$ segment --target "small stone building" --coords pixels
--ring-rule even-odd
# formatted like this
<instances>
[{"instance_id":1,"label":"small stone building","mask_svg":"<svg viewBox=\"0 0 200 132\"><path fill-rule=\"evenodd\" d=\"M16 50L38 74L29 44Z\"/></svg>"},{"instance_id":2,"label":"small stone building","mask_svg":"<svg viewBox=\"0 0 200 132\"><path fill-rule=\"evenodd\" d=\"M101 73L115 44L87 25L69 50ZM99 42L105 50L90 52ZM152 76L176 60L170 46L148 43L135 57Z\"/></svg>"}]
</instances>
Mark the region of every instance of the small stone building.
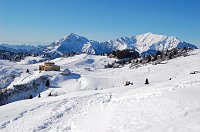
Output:
<instances>
[{"instance_id":1,"label":"small stone building","mask_svg":"<svg viewBox=\"0 0 200 132\"><path fill-rule=\"evenodd\" d=\"M56 63L52 62L45 62L44 65L39 65L39 70L42 71L60 71L60 66L54 64Z\"/></svg>"}]
</instances>

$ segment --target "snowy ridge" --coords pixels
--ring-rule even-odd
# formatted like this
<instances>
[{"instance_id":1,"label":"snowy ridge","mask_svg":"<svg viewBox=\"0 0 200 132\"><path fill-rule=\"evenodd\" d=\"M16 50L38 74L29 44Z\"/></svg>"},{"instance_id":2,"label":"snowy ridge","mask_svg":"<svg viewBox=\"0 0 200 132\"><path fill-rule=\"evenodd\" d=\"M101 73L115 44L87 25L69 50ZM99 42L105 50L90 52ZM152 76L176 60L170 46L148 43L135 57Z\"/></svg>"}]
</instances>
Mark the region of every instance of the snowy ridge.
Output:
<instances>
[{"instance_id":1,"label":"snowy ridge","mask_svg":"<svg viewBox=\"0 0 200 132\"><path fill-rule=\"evenodd\" d=\"M160 50L161 51L169 49L178 48L185 48L183 47L195 49L198 48L194 45L184 42L181 41L177 38L172 36L156 35L158 34L147 33L130 37L122 37L118 39L114 40L110 40L105 42L99 42L87 39L87 38L72 33L68 36L63 37L59 40L52 43L46 48L49 49L49 52L68 53L76 52L77 53L99 54L106 53L118 50L131 49L133 49L141 53Z\"/></svg>"}]
</instances>

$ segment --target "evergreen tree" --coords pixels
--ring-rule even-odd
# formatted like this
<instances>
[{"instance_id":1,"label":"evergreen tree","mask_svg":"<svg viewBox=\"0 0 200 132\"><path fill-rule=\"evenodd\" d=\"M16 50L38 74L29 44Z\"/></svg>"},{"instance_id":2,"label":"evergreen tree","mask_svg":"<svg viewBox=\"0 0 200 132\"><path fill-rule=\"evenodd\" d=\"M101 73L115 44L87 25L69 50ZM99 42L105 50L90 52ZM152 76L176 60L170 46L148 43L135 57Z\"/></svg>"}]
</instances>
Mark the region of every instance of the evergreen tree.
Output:
<instances>
[{"instance_id":1,"label":"evergreen tree","mask_svg":"<svg viewBox=\"0 0 200 132\"><path fill-rule=\"evenodd\" d=\"M172 59L172 54L170 54L169 57L169 59Z\"/></svg>"},{"instance_id":2,"label":"evergreen tree","mask_svg":"<svg viewBox=\"0 0 200 132\"><path fill-rule=\"evenodd\" d=\"M137 51L131 50L125 49L127 50L121 50L123 51L118 50L115 52L116 56L118 59L131 58L135 59L139 57L139 53ZM113 54L114 56L114 53Z\"/></svg>"},{"instance_id":3,"label":"evergreen tree","mask_svg":"<svg viewBox=\"0 0 200 132\"><path fill-rule=\"evenodd\" d=\"M107 63L109 64L105 65L105 68L112 68L113 66L114 65Z\"/></svg>"},{"instance_id":4,"label":"evergreen tree","mask_svg":"<svg viewBox=\"0 0 200 132\"><path fill-rule=\"evenodd\" d=\"M149 84L149 82L147 78L146 77L145 84Z\"/></svg>"},{"instance_id":5,"label":"evergreen tree","mask_svg":"<svg viewBox=\"0 0 200 132\"><path fill-rule=\"evenodd\" d=\"M182 49L186 51L187 49L187 47L185 47Z\"/></svg>"},{"instance_id":6,"label":"evergreen tree","mask_svg":"<svg viewBox=\"0 0 200 132\"><path fill-rule=\"evenodd\" d=\"M48 87L50 86L50 82L51 81L47 80L45 86Z\"/></svg>"},{"instance_id":7,"label":"evergreen tree","mask_svg":"<svg viewBox=\"0 0 200 132\"><path fill-rule=\"evenodd\" d=\"M157 51L156 54L157 55L162 55L162 52L161 51Z\"/></svg>"},{"instance_id":8,"label":"evergreen tree","mask_svg":"<svg viewBox=\"0 0 200 132\"><path fill-rule=\"evenodd\" d=\"M153 55L153 57L152 61L156 61L157 59L157 55Z\"/></svg>"},{"instance_id":9,"label":"evergreen tree","mask_svg":"<svg viewBox=\"0 0 200 132\"><path fill-rule=\"evenodd\" d=\"M28 70L27 68L26 73L29 73L29 69Z\"/></svg>"},{"instance_id":10,"label":"evergreen tree","mask_svg":"<svg viewBox=\"0 0 200 132\"><path fill-rule=\"evenodd\" d=\"M147 62L150 62L151 60L151 56L149 54L147 57Z\"/></svg>"},{"instance_id":11,"label":"evergreen tree","mask_svg":"<svg viewBox=\"0 0 200 132\"><path fill-rule=\"evenodd\" d=\"M178 54L178 50L175 48L173 51L173 55L177 55Z\"/></svg>"},{"instance_id":12,"label":"evergreen tree","mask_svg":"<svg viewBox=\"0 0 200 132\"><path fill-rule=\"evenodd\" d=\"M30 94L29 99L32 99L34 97L31 95Z\"/></svg>"}]
</instances>

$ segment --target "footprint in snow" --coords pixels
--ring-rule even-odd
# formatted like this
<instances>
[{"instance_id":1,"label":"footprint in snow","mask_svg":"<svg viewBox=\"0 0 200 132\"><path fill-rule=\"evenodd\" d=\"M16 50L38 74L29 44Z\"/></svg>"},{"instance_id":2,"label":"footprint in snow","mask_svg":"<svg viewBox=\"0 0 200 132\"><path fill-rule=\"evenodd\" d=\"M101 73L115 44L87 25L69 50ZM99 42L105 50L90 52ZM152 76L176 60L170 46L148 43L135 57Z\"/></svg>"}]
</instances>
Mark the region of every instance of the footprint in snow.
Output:
<instances>
[{"instance_id":1,"label":"footprint in snow","mask_svg":"<svg viewBox=\"0 0 200 132\"><path fill-rule=\"evenodd\" d=\"M0 127L0 129L6 128L6 127L10 122L11 121L7 121L3 123Z\"/></svg>"},{"instance_id":2,"label":"footprint in snow","mask_svg":"<svg viewBox=\"0 0 200 132\"><path fill-rule=\"evenodd\" d=\"M12 121L15 121L24 116L25 113L27 113L27 109L26 111L21 112L18 116L13 119Z\"/></svg>"}]
</instances>

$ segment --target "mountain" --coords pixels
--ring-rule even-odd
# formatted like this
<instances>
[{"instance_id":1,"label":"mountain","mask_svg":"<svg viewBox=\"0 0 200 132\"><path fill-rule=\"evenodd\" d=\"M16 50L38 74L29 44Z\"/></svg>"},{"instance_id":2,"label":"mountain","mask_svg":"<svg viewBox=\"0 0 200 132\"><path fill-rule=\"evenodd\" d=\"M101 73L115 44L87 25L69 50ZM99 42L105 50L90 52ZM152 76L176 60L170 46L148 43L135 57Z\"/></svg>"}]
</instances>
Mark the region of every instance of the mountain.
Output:
<instances>
[{"instance_id":1,"label":"mountain","mask_svg":"<svg viewBox=\"0 0 200 132\"><path fill-rule=\"evenodd\" d=\"M75 34L72 33L68 36L66 36L57 41L54 42L50 44L47 48L47 50L52 51L58 51L62 53L80 52L82 52L82 49L87 42L89 42L89 40L87 38L79 36Z\"/></svg>"},{"instance_id":2,"label":"mountain","mask_svg":"<svg viewBox=\"0 0 200 132\"><path fill-rule=\"evenodd\" d=\"M58 57L64 53L74 53L72 52L79 53L98 54L107 53L118 50L131 49L138 51L141 54L152 54L159 50L161 51L164 50L176 48L185 48L183 47L195 49L197 48L195 45L188 43L182 41L175 37L171 36L160 35L149 33L147 33L130 37L122 37L118 39L101 42L96 41L87 39L86 37L83 37L73 33L71 33L71 34L51 43L50 45L44 46L38 45L40 46L28 45L18 45L0 44L0 50L3 50L15 52L21 52L40 53L44 53L48 54L52 57L54 58Z\"/></svg>"},{"instance_id":3,"label":"mountain","mask_svg":"<svg viewBox=\"0 0 200 132\"><path fill-rule=\"evenodd\" d=\"M159 50L160 51L175 48L185 48L183 47L195 49L197 48L195 45L191 44L181 41L177 38L172 36L159 35L150 33L147 33L130 37L122 37L118 39L114 40L104 41L106 42L100 42L92 40L90 40L86 38L73 33L72 33L68 36L66 36L57 41L54 42L47 46L48 52L53 53L60 53L58 54L66 53L70 53L74 52L79 53L98 54L106 53L111 52L117 50L132 49L137 51L142 54L148 53L152 53Z\"/></svg>"},{"instance_id":4,"label":"mountain","mask_svg":"<svg viewBox=\"0 0 200 132\"><path fill-rule=\"evenodd\" d=\"M16 53L20 52L24 52L37 53L42 53L42 50L47 47L40 45L21 44L17 45L7 44L0 44L0 50L15 52L18 52Z\"/></svg>"}]
</instances>

